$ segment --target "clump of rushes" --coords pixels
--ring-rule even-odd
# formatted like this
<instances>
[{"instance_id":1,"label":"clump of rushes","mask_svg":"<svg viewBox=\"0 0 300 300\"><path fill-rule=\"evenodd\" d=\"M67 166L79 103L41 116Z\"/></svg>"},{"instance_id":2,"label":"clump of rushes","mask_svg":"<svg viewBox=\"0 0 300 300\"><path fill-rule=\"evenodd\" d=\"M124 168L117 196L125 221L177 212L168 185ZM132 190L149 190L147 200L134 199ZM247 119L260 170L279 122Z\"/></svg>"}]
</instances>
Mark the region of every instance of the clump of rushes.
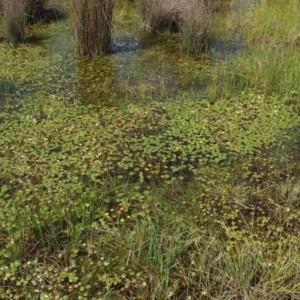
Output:
<instances>
[{"instance_id":1,"label":"clump of rushes","mask_svg":"<svg viewBox=\"0 0 300 300\"><path fill-rule=\"evenodd\" d=\"M183 49L189 52L193 52L198 53L206 49L210 26L210 21L213 10L213 6L210 1L204 0L186 0L182 1L176 0L169 0L165 1L161 0L138 0L139 9L144 23L144 29L146 32L163 34L165 31L172 32L181 32L181 45Z\"/></svg>"},{"instance_id":2,"label":"clump of rushes","mask_svg":"<svg viewBox=\"0 0 300 300\"><path fill-rule=\"evenodd\" d=\"M113 0L71 0L71 12L73 17L73 21L75 34L75 41L77 52L80 55L98 56L97 55L103 56L110 53L111 53L111 42L112 20Z\"/></svg>"},{"instance_id":3,"label":"clump of rushes","mask_svg":"<svg viewBox=\"0 0 300 300\"><path fill-rule=\"evenodd\" d=\"M3 11L4 21L4 29L8 40L15 44L24 42L25 38L24 35L25 25L35 23L39 21L48 21L60 19L65 17L65 14L61 8L53 4L46 0L2 0L0 3L0 11Z\"/></svg>"},{"instance_id":4,"label":"clump of rushes","mask_svg":"<svg viewBox=\"0 0 300 300\"><path fill-rule=\"evenodd\" d=\"M300 44L300 33L298 24L300 4L298 0L291 0L283 1L275 0L273 1L259 1L254 3L250 6L239 6L238 0L235 9L235 14L230 14L227 19L227 31L243 39L241 46L245 46L244 51L240 51L237 55L230 56L217 67L212 69L211 78L207 89L209 97L216 99L222 96L228 97L239 91L243 91L247 89L255 89L270 95L276 93L284 96L289 95L296 97L300 93L299 82L299 60L300 56L298 47Z\"/></svg>"},{"instance_id":5,"label":"clump of rushes","mask_svg":"<svg viewBox=\"0 0 300 300\"><path fill-rule=\"evenodd\" d=\"M27 0L26 9L26 18L27 23L32 24L33 24L40 21L44 22L55 21L65 18L66 16L65 12L62 6L63 5L58 5L54 2L53 2L46 0Z\"/></svg>"},{"instance_id":6,"label":"clump of rushes","mask_svg":"<svg viewBox=\"0 0 300 300\"><path fill-rule=\"evenodd\" d=\"M15 44L20 43L24 41L24 32L26 17L26 0L3 0L3 9L4 21L4 25L6 36L11 43Z\"/></svg>"},{"instance_id":7,"label":"clump of rushes","mask_svg":"<svg viewBox=\"0 0 300 300\"><path fill-rule=\"evenodd\" d=\"M156 33L162 33L168 29L172 31L179 31L180 15L187 1L173 0L139 0L138 3L140 13L142 17L144 23L143 27L145 32Z\"/></svg>"},{"instance_id":8,"label":"clump of rushes","mask_svg":"<svg viewBox=\"0 0 300 300\"><path fill-rule=\"evenodd\" d=\"M191 0L186 3L185 8L182 12L182 22L180 23L181 39L181 47L188 52L192 52L197 53L204 51L208 49L208 44L210 28L213 7L209 1L205 0Z\"/></svg>"},{"instance_id":9,"label":"clump of rushes","mask_svg":"<svg viewBox=\"0 0 300 300\"><path fill-rule=\"evenodd\" d=\"M251 9L242 10L236 26L243 31L243 36L247 44L251 48L265 46L277 47L279 45L285 45L298 46L300 42L300 34L298 25L300 6L299 0L288 0L284 1L276 0L271 1L259 1L252 4Z\"/></svg>"},{"instance_id":10,"label":"clump of rushes","mask_svg":"<svg viewBox=\"0 0 300 300\"><path fill-rule=\"evenodd\" d=\"M31 23L35 23L39 19L39 15L41 11L45 6L47 1L45 0L27 0L26 3L26 17L28 22Z\"/></svg>"}]
</instances>

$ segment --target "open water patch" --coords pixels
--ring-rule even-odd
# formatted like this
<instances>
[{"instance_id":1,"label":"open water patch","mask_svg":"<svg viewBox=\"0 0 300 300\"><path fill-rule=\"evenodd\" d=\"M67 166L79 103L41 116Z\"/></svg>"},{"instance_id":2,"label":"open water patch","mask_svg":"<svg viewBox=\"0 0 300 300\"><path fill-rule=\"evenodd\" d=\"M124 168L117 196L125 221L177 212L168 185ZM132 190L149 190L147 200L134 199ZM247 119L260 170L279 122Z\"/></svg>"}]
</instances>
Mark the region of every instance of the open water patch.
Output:
<instances>
[{"instance_id":1,"label":"open water patch","mask_svg":"<svg viewBox=\"0 0 300 300\"><path fill-rule=\"evenodd\" d=\"M217 39L213 41L210 46L210 49L213 55L215 54L217 55L219 59L224 59L228 56L234 55L241 51L245 49L245 47L242 42L242 40L229 41L225 41L221 39Z\"/></svg>"},{"instance_id":2,"label":"open water patch","mask_svg":"<svg viewBox=\"0 0 300 300\"><path fill-rule=\"evenodd\" d=\"M118 38L113 40L112 45L112 52L115 53L125 53L137 50L140 46L140 42L139 38L134 37L132 38Z\"/></svg>"},{"instance_id":3,"label":"open water patch","mask_svg":"<svg viewBox=\"0 0 300 300\"><path fill-rule=\"evenodd\" d=\"M3 80L0 80L0 109L4 108L4 107L12 104L12 99L14 94L17 92L18 88L13 82L5 79L1 79Z\"/></svg>"}]
</instances>

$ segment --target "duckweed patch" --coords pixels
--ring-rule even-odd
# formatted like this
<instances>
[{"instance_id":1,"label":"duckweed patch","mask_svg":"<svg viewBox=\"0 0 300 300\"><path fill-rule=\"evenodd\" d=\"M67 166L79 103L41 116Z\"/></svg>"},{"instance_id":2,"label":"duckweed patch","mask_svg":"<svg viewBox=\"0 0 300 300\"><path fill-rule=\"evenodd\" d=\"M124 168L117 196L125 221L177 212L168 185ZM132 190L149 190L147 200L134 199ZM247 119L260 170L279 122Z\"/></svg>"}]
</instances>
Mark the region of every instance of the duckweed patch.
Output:
<instances>
[{"instance_id":1,"label":"duckweed patch","mask_svg":"<svg viewBox=\"0 0 300 300\"><path fill-rule=\"evenodd\" d=\"M300 186L299 171L299 91L296 63L297 32L292 32L278 48L267 47L268 39L263 40L265 51L254 47L220 65L207 56L196 57L177 54L178 38L164 36L151 40L138 37L139 48L131 52L118 53L103 59L77 59L73 53L72 39L68 22L29 27L26 35L31 43L13 48L4 42L0 46L0 227L0 299L171 299L175 300L252 299L298 299L300 294L299 253ZM124 25L135 28L137 19L131 17L134 3L117 2L120 11L115 11L115 36L129 35ZM257 6L251 6L247 13L252 16ZM208 72L210 67L218 69L218 75ZM278 8L279 2L275 6L276 14L287 10ZM298 1L284 1L296 8ZM274 73L279 65L281 77ZM205 97L207 83L210 98ZM257 15L255 22L264 19Z\"/></svg>"},{"instance_id":2,"label":"duckweed patch","mask_svg":"<svg viewBox=\"0 0 300 300\"><path fill-rule=\"evenodd\" d=\"M42 98L37 96L38 101L24 104L16 111L1 111L0 159L1 205L1 250L0 254L1 296L11 300L17 297L82 299L117 298L160 298L185 299L190 296L194 299L208 296L226 299L230 283L232 294L247 295L249 286L255 281L255 288L250 294L263 300L262 284L271 283L269 294L284 293L276 289L278 284L286 288L292 296L300 292L296 265L298 257L297 233L299 228L298 185L298 169L294 152L298 140L292 133L299 125L299 117L293 106L279 97L242 93L229 99L221 99L213 104L206 100L185 99L181 102L129 105L121 110L111 107L81 106L57 97ZM242 265L247 253L257 247L265 249L244 262L249 268L248 277L231 280L235 267ZM273 261L274 251L280 255L294 255L296 260L289 262L289 273L279 262L268 267L263 261ZM217 263L209 278L201 270L208 267L215 258ZM205 256L210 247L221 254L211 257ZM291 280L289 285L280 279L285 273ZM204 246L202 239L211 241Z\"/></svg>"},{"instance_id":3,"label":"duckweed patch","mask_svg":"<svg viewBox=\"0 0 300 300\"><path fill-rule=\"evenodd\" d=\"M107 176L116 176L134 182L153 182L160 178L168 178L167 182L175 180L193 178L200 179L202 166L217 164L228 164L246 156L261 154L276 145L282 132L298 125L299 118L292 107L284 103L280 97L266 97L258 95L241 94L229 99L221 99L212 105L207 100L193 100L187 99L183 102L164 103L166 104L154 103L145 106L129 105L126 109L87 107L75 104L61 109L63 99L39 99L35 105L25 105L16 113L2 113L1 155L16 162L15 167L11 169L11 177L9 181L2 178L3 182L19 188L20 181L25 186L29 183L47 185L45 181L50 173L52 178L65 183L70 183L70 173L78 179L86 177L94 182L100 182ZM2 170L10 167L2 164Z\"/></svg>"}]
</instances>

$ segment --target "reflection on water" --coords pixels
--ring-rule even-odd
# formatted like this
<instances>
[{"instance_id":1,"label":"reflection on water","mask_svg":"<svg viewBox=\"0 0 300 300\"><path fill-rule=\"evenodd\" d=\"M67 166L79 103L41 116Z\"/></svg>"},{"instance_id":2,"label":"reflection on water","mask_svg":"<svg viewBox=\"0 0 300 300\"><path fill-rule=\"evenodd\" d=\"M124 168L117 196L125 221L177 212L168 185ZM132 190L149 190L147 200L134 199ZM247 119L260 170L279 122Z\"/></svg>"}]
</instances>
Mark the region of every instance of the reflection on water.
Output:
<instances>
[{"instance_id":1,"label":"reflection on water","mask_svg":"<svg viewBox=\"0 0 300 300\"><path fill-rule=\"evenodd\" d=\"M113 95L114 82L113 65L113 61L109 56L104 58L95 58L93 59L89 58L79 59L76 61L76 69L75 73L76 85L76 95L77 99L79 99L81 103L87 104L104 105L108 105Z\"/></svg>"},{"instance_id":2,"label":"reflection on water","mask_svg":"<svg viewBox=\"0 0 300 300\"><path fill-rule=\"evenodd\" d=\"M137 36L136 38L126 38L122 39L120 38L114 39L112 43L112 47L113 53L124 53L137 50L140 46L140 40Z\"/></svg>"},{"instance_id":3,"label":"reflection on water","mask_svg":"<svg viewBox=\"0 0 300 300\"><path fill-rule=\"evenodd\" d=\"M221 40L217 40L212 43L211 47L210 47L212 51L216 53L233 54L243 49L242 42L240 41L232 41L229 43Z\"/></svg>"},{"instance_id":4,"label":"reflection on water","mask_svg":"<svg viewBox=\"0 0 300 300\"><path fill-rule=\"evenodd\" d=\"M108 105L121 105L141 101L163 101L171 97L178 98L183 91L200 91L203 87L203 74L209 63L208 56L195 57L181 53L178 49L178 41L176 37L167 38L146 36L124 39L117 39L113 41L114 54L101 58L97 57L91 58L78 58L74 55L72 34L70 30L56 28L53 32L52 37L43 42L43 46L46 50L45 55L51 57L50 69L42 71L47 74L46 78L51 78L47 83L47 89L50 94L61 94L67 99L79 101L85 104Z\"/></svg>"},{"instance_id":5,"label":"reflection on water","mask_svg":"<svg viewBox=\"0 0 300 300\"><path fill-rule=\"evenodd\" d=\"M79 101L86 104L90 103L100 105L119 105L141 101L163 101L167 99L180 99L183 93L201 93L207 79L208 69L214 57L222 58L229 54L233 54L242 49L241 43L235 41L228 44L220 40L215 40L211 46L212 54L199 56L187 55L179 51L179 42L176 36L170 38L160 37L138 36L124 39L120 38L114 40L112 45L113 49L113 55L102 58L77 58L74 53L72 32L66 20L49 26L42 25L40 30L46 30L48 37L37 44L43 49L42 53L44 61L43 65L35 65L34 71L41 75L35 80L14 83L6 79L0 81L0 104L4 104L8 95L14 99L31 98L33 94L53 95L74 101Z\"/></svg>"}]
</instances>

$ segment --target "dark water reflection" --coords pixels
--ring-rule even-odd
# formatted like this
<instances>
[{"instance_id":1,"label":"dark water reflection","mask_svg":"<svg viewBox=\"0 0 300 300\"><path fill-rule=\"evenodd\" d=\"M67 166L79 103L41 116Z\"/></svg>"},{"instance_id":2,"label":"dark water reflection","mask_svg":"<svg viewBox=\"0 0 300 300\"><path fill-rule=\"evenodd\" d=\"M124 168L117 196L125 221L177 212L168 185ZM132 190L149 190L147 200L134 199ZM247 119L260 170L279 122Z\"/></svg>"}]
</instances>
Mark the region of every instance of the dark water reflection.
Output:
<instances>
[{"instance_id":1,"label":"dark water reflection","mask_svg":"<svg viewBox=\"0 0 300 300\"><path fill-rule=\"evenodd\" d=\"M85 104L108 105L120 105L142 101L163 101L171 97L179 97L183 91L197 91L203 89L203 81L200 74L208 65L208 56L195 57L180 53L177 39L171 38L167 40L161 37L152 37L138 36L126 39L114 39L113 44L113 54L103 58L78 58L74 55L72 35L68 30L61 33L57 29L51 38L45 41L43 46L46 50L46 55L52 57L51 70L43 70L49 72L57 71L48 84L48 93L53 94L62 93L66 99L79 101Z\"/></svg>"}]
</instances>

